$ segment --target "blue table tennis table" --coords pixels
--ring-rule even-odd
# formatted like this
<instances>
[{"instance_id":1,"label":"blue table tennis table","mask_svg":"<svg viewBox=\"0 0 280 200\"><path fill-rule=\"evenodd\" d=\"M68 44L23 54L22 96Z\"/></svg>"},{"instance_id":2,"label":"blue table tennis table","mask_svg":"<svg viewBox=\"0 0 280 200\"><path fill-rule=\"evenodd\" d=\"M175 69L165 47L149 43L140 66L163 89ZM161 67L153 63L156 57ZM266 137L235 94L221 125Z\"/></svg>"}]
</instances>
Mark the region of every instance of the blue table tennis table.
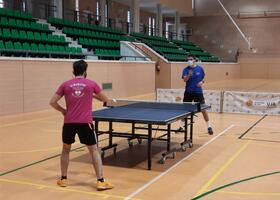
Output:
<instances>
[{"instance_id":1,"label":"blue table tennis table","mask_svg":"<svg viewBox=\"0 0 280 200\"><path fill-rule=\"evenodd\" d=\"M113 137L120 137L127 138L130 146L133 146L132 140L137 139L139 144L141 144L142 139L146 139L148 142L147 158L148 162L148 169L151 170L152 141L155 139L157 140L166 141L166 152L162 154L161 164L167 159L169 154L173 154L173 158L175 155L175 150L170 150L171 136L171 132L179 132L171 129L171 124L179 120L184 120L186 129L180 132L184 132L184 140L181 144L182 150L185 150L187 145L191 148L193 145L193 133L194 115L202 110L210 108L210 106L197 103L173 103L151 102L134 102L129 104L113 107L109 107L99 110L93 112L93 119L95 122L95 130L98 136L105 134L109 134L108 146L102 148L102 157L104 157L105 151L114 147L114 153L116 153L117 144L113 144ZM113 127L113 123L131 123L131 133L119 132L114 131ZM99 122L108 122L108 130L104 131L99 130ZM156 138L152 138L152 132L155 131L165 132ZM147 134L141 133L137 133L138 129L147 130ZM165 128L153 127L153 125L166 125ZM146 126L142 127L144 123Z\"/></svg>"}]
</instances>

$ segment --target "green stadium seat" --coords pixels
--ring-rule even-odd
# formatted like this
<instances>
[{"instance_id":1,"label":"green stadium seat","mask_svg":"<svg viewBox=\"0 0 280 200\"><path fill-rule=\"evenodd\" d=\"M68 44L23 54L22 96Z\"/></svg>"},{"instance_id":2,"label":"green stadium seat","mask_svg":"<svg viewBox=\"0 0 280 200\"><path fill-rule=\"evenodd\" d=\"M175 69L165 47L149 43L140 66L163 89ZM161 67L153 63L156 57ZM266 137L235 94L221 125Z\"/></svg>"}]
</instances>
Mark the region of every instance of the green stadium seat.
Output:
<instances>
[{"instance_id":1,"label":"green stadium seat","mask_svg":"<svg viewBox=\"0 0 280 200\"><path fill-rule=\"evenodd\" d=\"M30 29L30 22L28 21L23 21L23 27L26 29Z\"/></svg>"},{"instance_id":2,"label":"green stadium seat","mask_svg":"<svg viewBox=\"0 0 280 200\"><path fill-rule=\"evenodd\" d=\"M9 26L12 27L16 27L17 25L16 24L16 20L12 18L10 18L9 21Z\"/></svg>"},{"instance_id":3,"label":"green stadium seat","mask_svg":"<svg viewBox=\"0 0 280 200\"><path fill-rule=\"evenodd\" d=\"M27 51L31 50L30 44L26 42L24 42L22 46L23 46L23 49Z\"/></svg>"},{"instance_id":4,"label":"green stadium seat","mask_svg":"<svg viewBox=\"0 0 280 200\"><path fill-rule=\"evenodd\" d=\"M42 24L37 23L33 22L31 24L31 28L35 30L42 30L43 28L42 29Z\"/></svg>"},{"instance_id":5,"label":"green stadium seat","mask_svg":"<svg viewBox=\"0 0 280 200\"><path fill-rule=\"evenodd\" d=\"M59 52L58 46L57 45L53 45L52 47L54 52Z\"/></svg>"},{"instance_id":6,"label":"green stadium seat","mask_svg":"<svg viewBox=\"0 0 280 200\"><path fill-rule=\"evenodd\" d=\"M48 41L52 43L54 42L54 39L52 34L48 34Z\"/></svg>"},{"instance_id":7,"label":"green stadium seat","mask_svg":"<svg viewBox=\"0 0 280 200\"><path fill-rule=\"evenodd\" d=\"M41 33L41 40L44 42L48 41L48 37L46 33Z\"/></svg>"},{"instance_id":8,"label":"green stadium seat","mask_svg":"<svg viewBox=\"0 0 280 200\"><path fill-rule=\"evenodd\" d=\"M9 24L9 22L7 18L5 17L1 17L1 21L0 22L1 26L8 26Z\"/></svg>"},{"instance_id":9,"label":"green stadium seat","mask_svg":"<svg viewBox=\"0 0 280 200\"><path fill-rule=\"evenodd\" d=\"M16 25L19 29L20 28L24 27L23 20L17 19L16 21Z\"/></svg>"},{"instance_id":10,"label":"green stadium seat","mask_svg":"<svg viewBox=\"0 0 280 200\"><path fill-rule=\"evenodd\" d=\"M82 48L76 48L76 53L82 54Z\"/></svg>"},{"instance_id":11,"label":"green stadium seat","mask_svg":"<svg viewBox=\"0 0 280 200\"><path fill-rule=\"evenodd\" d=\"M19 33L17 29L12 29L11 32L12 36L11 34L12 38L19 39L20 39Z\"/></svg>"},{"instance_id":12,"label":"green stadium seat","mask_svg":"<svg viewBox=\"0 0 280 200\"><path fill-rule=\"evenodd\" d=\"M42 24L42 30L47 31L49 30L49 28L47 24Z\"/></svg>"},{"instance_id":13,"label":"green stadium seat","mask_svg":"<svg viewBox=\"0 0 280 200\"><path fill-rule=\"evenodd\" d=\"M10 29L4 28L3 31L3 37L6 38L11 38L11 34Z\"/></svg>"},{"instance_id":14,"label":"green stadium seat","mask_svg":"<svg viewBox=\"0 0 280 200\"><path fill-rule=\"evenodd\" d=\"M49 52L53 52L53 49L51 45L47 44L45 46L46 51Z\"/></svg>"},{"instance_id":15,"label":"green stadium seat","mask_svg":"<svg viewBox=\"0 0 280 200\"><path fill-rule=\"evenodd\" d=\"M6 10L4 8L0 8L0 16L5 16L6 14Z\"/></svg>"},{"instance_id":16,"label":"green stadium seat","mask_svg":"<svg viewBox=\"0 0 280 200\"><path fill-rule=\"evenodd\" d=\"M12 16L17 18L21 18L21 12L17 11L12 11L11 14Z\"/></svg>"},{"instance_id":17,"label":"green stadium seat","mask_svg":"<svg viewBox=\"0 0 280 200\"><path fill-rule=\"evenodd\" d=\"M38 46L38 50L41 52L45 52L46 50L45 46L43 44L39 44Z\"/></svg>"},{"instance_id":18,"label":"green stadium seat","mask_svg":"<svg viewBox=\"0 0 280 200\"><path fill-rule=\"evenodd\" d=\"M11 41L7 41L6 43L5 41L5 45L6 49L13 50L14 48L14 46L12 42Z\"/></svg>"},{"instance_id":19,"label":"green stadium seat","mask_svg":"<svg viewBox=\"0 0 280 200\"><path fill-rule=\"evenodd\" d=\"M37 44L33 43L31 45L31 49L32 51L36 51L37 53L38 49L38 48Z\"/></svg>"},{"instance_id":20,"label":"green stadium seat","mask_svg":"<svg viewBox=\"0 0 280 200\"><path fill-rule=\"evenodd\" d=\"M27 31L27 36L28 40L34 41L32 40L34 40L34 36L33 32L29 31Z\"/></svg>"},{"instance_id":21,"label":"green stadium seat","mask_svg":"<svg viewBox=\"0 0 280 200\"><path fill-rule=\"evenodd\" d=\"M42 41L41 34L39 32L35 32L34 35L34 39L37 41Z\"/></svg>"},{"instance_id":22,"label":"green stadium seat","mask_svg":"<svg viewBox=\"0 0 280 200\"><path fill-rule=\"evenodd\" d=\"M5 46L3 41L0 41L0 48L1 50L6 48L5 47Z\"/></svg>"},{"instance_id":23,"label":"green stadium seat","mask_svg":"<svg viewBox=\"0 0 280 200\"><path fill-rule=\"evenodd\" d=\"M65 47L65 52L69 54L71 54L71 48L68 46Z\"/></svg>"},{"instance_id":24,"label":"green stadium seat","mask_svg":"<svg viewBox=\"0 0 280 200\"><path fill-rule=\"evenodd\" d=\"M26 40L27 38L27 36L26 31L22 30L20 30L19 33L19 38L22 40Z\"/></svg>"},{"instance_id":25,"label":"green stadium seat","mask_svg":"<svg viewBox=\"0 0 280 200\"><path fill-rule=\"evenodd\" d=\"M63 52L64 53L66 51L64 46L58 46L58 50L59 52Z\"/></svg>"},{"instance_id":26,"label":"green stadium seat","mask_svg":"<svg viewBox=\"0 0 280 200\"><path fill-rule=\"evenodd\" d=\"M14 45L15 50L22 50L23 48L21 43L19 42L15 42Z\"/></svg>"}]
</instances>

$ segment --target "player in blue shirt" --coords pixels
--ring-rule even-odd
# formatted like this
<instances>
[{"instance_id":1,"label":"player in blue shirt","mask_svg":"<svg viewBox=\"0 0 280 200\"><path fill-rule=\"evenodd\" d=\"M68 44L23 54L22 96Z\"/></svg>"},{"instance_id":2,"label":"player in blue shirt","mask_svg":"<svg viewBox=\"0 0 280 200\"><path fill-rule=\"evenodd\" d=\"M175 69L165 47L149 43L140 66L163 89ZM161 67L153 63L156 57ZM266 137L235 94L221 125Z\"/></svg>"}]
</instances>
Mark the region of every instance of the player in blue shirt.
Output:
<instances>
[{"instance_id":1,"label":"player in blue shirt","mask_svg":"<svg viewBox=\"0 0 280 200\"><path fill-rule=\"evenodd\" d=\"M182 74L182 78L186 84L183 102L192 102L192 101L196 102L200 102L201 104L205 104L205 100L204 99L202 86L204 82L205 73L202 67L198 65L196 65L196 57L193 55L189 54L188 57L188 66L184 69ZM203 110L202 113L205 121L206 121L208 128L208 132L211 136L213 134L213 130L211 126L208 114L206 110ZM178 129L180 130L184 130L184 125L180 125L182 126Z\"/></svg>"}]
</instances>

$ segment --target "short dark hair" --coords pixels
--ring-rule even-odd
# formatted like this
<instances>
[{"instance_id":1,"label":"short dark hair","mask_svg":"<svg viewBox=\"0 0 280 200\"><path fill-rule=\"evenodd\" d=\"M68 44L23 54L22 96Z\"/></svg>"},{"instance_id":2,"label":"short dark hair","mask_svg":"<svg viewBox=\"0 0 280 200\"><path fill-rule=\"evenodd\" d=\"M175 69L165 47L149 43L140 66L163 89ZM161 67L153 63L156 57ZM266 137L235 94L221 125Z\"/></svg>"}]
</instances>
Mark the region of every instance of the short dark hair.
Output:
<instances>
[{"instance_id":1,"label":"short dark hair","mask_svg":"<svg viewBox=\"0 0 280 200\"><path fill-rule=\"evenodd\" d=\"M187 58L191 57L195 59L196 61L196 56L192 54L188 54Z\"/></svg>"},{"instance_id":2,"label":"short dark hair","mask_svg":"<svg viewBox=\"0 0 280 200\"><path fill-rule=\"evenodd\" d=\"M76 76L83 75L86 71L88 66L87 62L84 61L84 60L80 60L73 63L73 74Z\"/></svg>"}]
</instances>

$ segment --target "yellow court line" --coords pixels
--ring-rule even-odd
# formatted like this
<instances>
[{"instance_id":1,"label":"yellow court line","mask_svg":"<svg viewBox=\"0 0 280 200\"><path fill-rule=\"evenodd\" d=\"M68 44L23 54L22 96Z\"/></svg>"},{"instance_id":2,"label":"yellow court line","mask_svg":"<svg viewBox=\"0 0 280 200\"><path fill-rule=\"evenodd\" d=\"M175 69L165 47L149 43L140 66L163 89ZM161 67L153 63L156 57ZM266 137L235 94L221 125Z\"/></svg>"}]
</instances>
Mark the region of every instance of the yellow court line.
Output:
<instances>
[{"instance_id":1,"label":"yellow court line","mask_svg":"<svg viewBox=\"0 0 280 200\"><path fill-rule=\"evenodd\" d=\"M0 125L0 128L12 126L16 125L20 125L28 123L42 121L48 119L54 118L56 117L60 117L58 116L50 116L52 117L47 117L43 118L30 120L22 121L11 123L6 124L2 125Z\"/></svg>"},{"instance_id":2,"label":"yellow court line","mask_svg":"<svg viewBox=\"0 0 280 200\"><path fill-rule=\"evenodd\" d=\"M105 198L116 199L122 199L126 198L123 196L108 194L107 194L100 192L93 192L80 190L74 189L64 188L56 186L46 185L33 183L31 182L15 180L4 179L0 179L0 183L1 182L13 183L18 184L32 186L37 187L37 189L46 189L44 188L50 189L66 191L71 192L77 193L84 194L88 195L101 197L105 199ZM140 199L133 198L133 200L138 200Z\"/></svg>"},{"instance_id":3,"label":"yellow court line","mask_svg":"<svg viewBox=\"0 0 280 200\"><path fill-rule=\"evenodd\" d=\"M247 142L243 145L242 146L233 156L228 159L226 163L224 163L220 169L212 176L208 182L204 185L203 186L197 193L195 196L198 196L207 191L208 189L213 183L226 169L242 152L246 149L251 142L252 141L249 141Z\"/></svg>"},{"instance_id":4,"label":"yellow court line","mask_svg":"<svg viewBox=\"0 0 280 200\"><path fill-rule=\"evenodd\" d=\"M261 193L255 192L257 193L253 192L241 192L225 191L216 191L219 193L232 194L239 195L243 195L258 196L280 196L280 193Z\"/></svg>"},{"instance_id":5,"label":"yellow court line","mask_svg":"<svg viewBox=\"0 0 280 200\"><path fill-rule=\"evenodd\" d=\"M260 146L268 147L275 148L280 148L279 144L278 146L274 145L269 145L257 143L253 142L255 143L252 143L252 144Z\"/></svg>"}]
</instances>

